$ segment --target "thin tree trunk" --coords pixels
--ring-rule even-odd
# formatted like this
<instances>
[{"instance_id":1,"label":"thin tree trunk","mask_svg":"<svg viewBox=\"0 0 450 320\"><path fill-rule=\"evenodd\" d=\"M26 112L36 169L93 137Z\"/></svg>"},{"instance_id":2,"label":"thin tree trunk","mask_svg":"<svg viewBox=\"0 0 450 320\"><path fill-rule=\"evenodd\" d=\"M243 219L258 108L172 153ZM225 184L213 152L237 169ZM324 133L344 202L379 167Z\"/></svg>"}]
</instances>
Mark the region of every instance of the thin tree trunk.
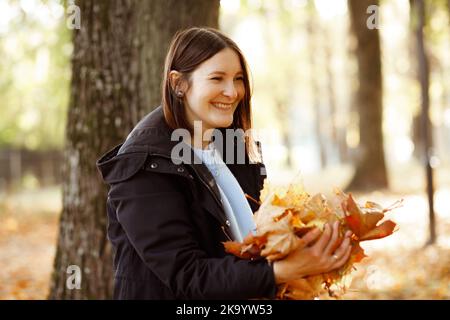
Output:
<instances>
[{"instance_id":1,"label":"thin tree trunk","mask_svg":"<svg viewBox=\"0 0 450 320\"><path fill-rule=\"evenodd\" d=\"M285 98L280 100L276 99L275 101L275 105L277 112L283 124L281 131L282 138L283 144L286 149L286 153L285 164L287 168L293 168L292 149L291 128L289 115L291 114L289 106Z\"/></svg>"},{"instance_id":2,"label":"thin tree trunk","mask_svg":"<svg viewBox=\"0 0 450 320\"><path fill-rule=\"evenodd\" d=\"M160 86L164 57L171 38L177 29L193 25L218 27L219 1L201 0L178 1L172 0L161 1L121 0L84 0L76 3L81 11L81 29L73 31L72 77L67 128L67 139L64 158L63 209L60 219L59 236L49 299L106 299L112 296L113 273L111 248L106 236L107 222L105 204L107 191L96 170L95 162L102 153L122 141L140 118L160 103ZM81 270L81 287L77 289L70 270L72 264Z\"/></svg>"},{"instance_id":3,"label":"thin tree trunk","mask_svg":"<svg viewBox=\"0 0 450 320\"><path fill-rule=\"evenodd\" d=\"M436 228L434 206L434 193L433 172L430 161L432 146L432 127L429 116L429 63L425 48L423 31L425 24L425 5L423 0L411 0L410 4L412 8L414 27L416 36L418 60L418 74L421 90L421 107L422 111L420 121L421 134L423 137L423 145L424 161L426 176L426 181L429 210L429 236L428 244L433 244L436 240Z\"/></svg>"},{"instance_id":4,"label":"thin tree trunk","mask_svg":"<svg viewBox=\"0 0 450 320\"><path fill-rule=\"evenodd\" d=\"M382 77L381 62L380 41L378 29L369 29L366 23L369 16L366 12L367 8L371 5L379 5L379 0L348 0L351 19L352 30L357 40L357 49L358 73L359 85L357 93L356 102L359 113L359 121L360 141L356 166L356 173L347 189L366 190L371 190L381 188L386 188L388 185L384 155L382 125Z\"/></svg>"},{"instance_id":5,"label":"thin tree trunk","mask_svg":"<svg viewBox=\"0 0 450 320\"><path fill-rule=\"evenodd\" d=\"M447 0L447 6L449 17L450 15L450 0Z\"/></svg>"},{"instance_id":6,"label":"thin tree trunk","mask_svg":"<svg viewBox=\"0 0 450 320\"><path fill-rule=\"evenodd\" d=\"M415 115L414 116L413 115L411 127L412 125L412 132L411 132L413 144L414 144L413 157L416 159L421 162L423 161L424 151L424 144L422 131L421 124L421 115L420 111Z\"/></svg>"},{"instance_id":7,"label":"thin tree trunk","mask_svg":"<svg viewBox=\"0 0 450 320\"><path fill-rule=\"evenodd\" d=\"M409 16L410 20L409 25L410 30L409 39L409 53L411 61L414 65L411 72L411 77L416 81L420 81L419 70L419 65L417 49L417 31L416 31L418 20L417 22L418 17L416 12L414 10L414 3L410 0L410 7ZM419 106L417 113L413 115L411 127L411 137L414 145L413 156L417 161L422 162L424 161L424 153L425 155L424 146L424 135L422 134L421 121L421 111Z\"/></svg>"}]
</instances>

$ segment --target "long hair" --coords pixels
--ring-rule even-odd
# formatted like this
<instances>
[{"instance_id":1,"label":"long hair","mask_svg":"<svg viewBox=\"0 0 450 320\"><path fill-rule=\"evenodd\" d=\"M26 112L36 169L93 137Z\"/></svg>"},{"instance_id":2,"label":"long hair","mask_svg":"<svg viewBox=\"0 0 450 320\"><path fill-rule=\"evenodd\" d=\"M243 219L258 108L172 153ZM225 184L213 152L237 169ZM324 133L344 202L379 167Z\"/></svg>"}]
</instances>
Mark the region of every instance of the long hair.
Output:
<instances>
[{"instance_id":1,"label":"long hair","mask_svg":"<svg viewBox=\"0 0 450 320\"><path fill-rule=\"evenodd\" d=\"M252 162L261 162L261 156L252 136L250 129L252 128L251 109L251 91L249 77L249 70L245 59L241 51L235 42L219 31L212 28L202 28L195 27L178 31L174 36L171 42L165 61L164 72L162 86L162 103L165 119L167 123L172 129L183 128L189 130L193 135L193 128L186 118L185 107L183 100L177 97L175 90L171 87L169 74L173 70L180 72L183 79L189 82L191 73L202 63L210 58L220 51L226 48L230 48L238 55L243 73L243 80L245 92L234 113L233 122L228 128L235 129L241 129L246 133L244 137L246 153Z\"/></svg>"}]
</instances>

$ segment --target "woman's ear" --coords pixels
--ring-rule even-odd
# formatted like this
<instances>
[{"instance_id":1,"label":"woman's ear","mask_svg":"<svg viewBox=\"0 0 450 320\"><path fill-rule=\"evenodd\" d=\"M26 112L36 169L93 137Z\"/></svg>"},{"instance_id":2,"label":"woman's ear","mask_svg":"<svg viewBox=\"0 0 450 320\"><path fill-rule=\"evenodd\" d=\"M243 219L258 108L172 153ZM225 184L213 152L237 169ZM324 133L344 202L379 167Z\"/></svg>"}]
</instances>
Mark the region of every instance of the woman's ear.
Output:
<instances>
[{"instance_id":1,"label":"woman's ear","mask_svg":"<svg viewBox=\"0 0 450 320\"><path fill-rule=\"evenodd\" d=\"M171 70L169 74L169 79L170 85L172 90L176 92L177 90L177 86L179 86L181 81L182 74L179 72L175 70Z\"/></svg>"},{"instance_id":2,"label":"woman's ear","mask_svg":"<svg viewBox=\"0 0 450 320\"><path fill-rule=\"evenodd\" d=\"M169 79L172 91L173 91L178 98L182 99L185 95L186 92L188 88L188 84L186 79L184 75L178 71L172 70L169 74Z\"/></svg>"}]
</instances>

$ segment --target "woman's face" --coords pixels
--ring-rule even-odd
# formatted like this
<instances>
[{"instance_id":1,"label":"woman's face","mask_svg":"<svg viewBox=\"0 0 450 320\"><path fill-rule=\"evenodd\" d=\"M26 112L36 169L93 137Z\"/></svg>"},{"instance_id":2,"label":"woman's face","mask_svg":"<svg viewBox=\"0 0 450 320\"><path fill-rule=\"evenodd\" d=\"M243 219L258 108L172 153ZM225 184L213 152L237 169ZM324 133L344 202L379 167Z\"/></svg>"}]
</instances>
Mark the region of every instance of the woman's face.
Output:
<instances>
[{"instance_id":1,"label":"woman's face","mask_svg":"<svg viewBox=\"0 0 450 320\"><path fill-rule=\"evenodd\" d=\"M191 75L189 88L185 94L186 117L194 128L194 121L202 121L202 128L204 130L230 126L233 121L233 114L244 95L245 91L242 68L237 53L233 50L229 48L225 48L198 66Z\"/></svg>"}]
</instances>

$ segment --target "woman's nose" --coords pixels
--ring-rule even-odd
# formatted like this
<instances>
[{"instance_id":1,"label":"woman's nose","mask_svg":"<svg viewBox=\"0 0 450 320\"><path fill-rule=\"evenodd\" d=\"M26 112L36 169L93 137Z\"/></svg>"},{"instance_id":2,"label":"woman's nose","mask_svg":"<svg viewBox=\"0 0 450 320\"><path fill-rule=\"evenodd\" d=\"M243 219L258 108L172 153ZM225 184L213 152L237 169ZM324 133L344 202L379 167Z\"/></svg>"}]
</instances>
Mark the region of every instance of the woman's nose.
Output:
<instances>
[{"instance_id":1,"label":"woman's nose","mask_svg":"<svg viewBox=\"0 0 450 320\"><path fill-rule=\"evenodd\" d=\"M234 83L232 81L231 83L227 83L227 84L223 91L223 95L234 99L237 98L238 92L236 88Z\"/></svg>"}]
</instances>

